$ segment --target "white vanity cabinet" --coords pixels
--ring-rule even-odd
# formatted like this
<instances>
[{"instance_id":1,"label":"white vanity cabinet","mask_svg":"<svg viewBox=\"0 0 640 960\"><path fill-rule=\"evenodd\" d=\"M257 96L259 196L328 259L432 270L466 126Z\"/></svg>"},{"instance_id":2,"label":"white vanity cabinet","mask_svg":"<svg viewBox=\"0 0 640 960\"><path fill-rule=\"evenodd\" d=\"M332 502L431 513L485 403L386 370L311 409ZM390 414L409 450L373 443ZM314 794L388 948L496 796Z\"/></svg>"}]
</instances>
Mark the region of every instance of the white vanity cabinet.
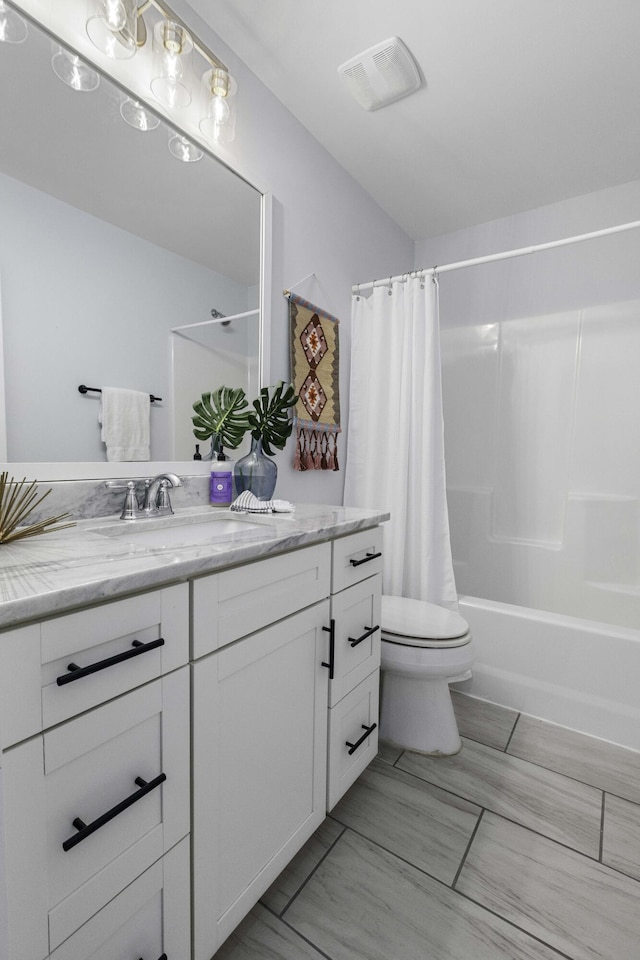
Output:
<instances>
[{"instance_id":1,"label":"white vanity cabinet","mask_svg":"<svg viewBox=\"0 0 640 960\"><path fill-rule=\"evenodd\" d=\"M330 811L376 755L378 747L379 677L381 642L380 624L381 602L382 530L377 527L337 539L332 544L331 651L331 674L329 704L328 737L327 807Z\"/></svg>"},{"instance_id":2,"label":"white vanity cabinet","mask_svg":"<svg viewBox=\"0 0 640 960\"><path fill-rule=\"evenodd\" d=\"M47 956L83 960L93 957L99 941L107 942L124 924L121 893L156 864L154 890L140 906L156 900L146 913L164 919L162 892L166 878L163 859L188 836L190 825L188 614L188 584L182 584L54 618L0 635L0 672L2 687L0 722L5 749L3 755L5 846L4 860L8 905L8 952L11 960L44 960ZM180 917L172 910L172 936L180 941L180 957L189 955L189 897ZM157 924L149 947L164 943L164 926ZM79 946L93 929L90 953ZM181 873L167 864L168 876Z\"/></svg>"},{"instance_id":3,"label":"white vanity cabinet","mask_svg":"<svg viewBox=\"0 0 640 960\"><path fill-rule=\"evenodd\" d=\"M194 649L219 648L193 663L193 788L194 960L208 960L324 818L327 744L327 697L328 669L322 666L328 655L330 568L330 544L325 543L204 578L193 583ZM247 623L255 629L242 639L235 639Z\"/></svg>"},{"instance_id":4,"label":"white vanity cabinet","mask_svg":"<svg viewBox=\"0 0 640 960\"><path fill-rule=\"evenodd\" d=\"M288 550L200 574L200 566L187 572L182 582L4 630L0 640L0 960L94 960L209 960L376 753L380 630L381 531L376 526L302 547L287 539Z\"/></svg>"},{"instance_id":5,"label":"white vanity cabinet","mask_svg":"<svg viewBox=\"0 0 640 960\"><path fill-rule=\"evenodd\" d=\"M208 960L325 817L328 800L331 807L377 753L377 713L380 652L380 531L369 530L193 581L193 650L198 659L192 664L193 730L193 790L194 960Z\"/></svg>"}]
</instances>

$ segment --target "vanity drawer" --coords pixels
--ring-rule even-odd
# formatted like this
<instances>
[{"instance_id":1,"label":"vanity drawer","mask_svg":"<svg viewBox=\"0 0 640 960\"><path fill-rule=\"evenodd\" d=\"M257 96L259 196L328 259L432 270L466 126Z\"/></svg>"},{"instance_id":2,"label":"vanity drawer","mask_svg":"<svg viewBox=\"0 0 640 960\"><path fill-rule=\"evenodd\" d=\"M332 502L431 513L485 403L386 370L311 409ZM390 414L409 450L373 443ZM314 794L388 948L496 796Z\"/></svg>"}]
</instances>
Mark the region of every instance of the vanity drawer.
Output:
<instances>
[{"instance_id":1,"label":"vanity drawer","mask_svg":"<svg viewBox=\"0 0 640 960\"><path fill-rule=\"evenodd\" d=\"M52 960L156 960L164 954L171 960L186 960L190 955L190 914L189 839L185 838L116 897L49 956Z\"/></svg>"},{"instance_id":2,"label":"vanity drawer","mask_svg":"<svg viewBox=\"0 0 640 960\"><path fill-rule=\"evenodd\" d=\"M30 960L39 956L32 943L48 934L48 951L54 950L126 886L188 833L190 810L189 785L189 672L186 666L4 753L6 817L13 827L6 839L7 872L9 879L9 928L14 960ZM89 828L82 830L77 818Z\"/></svg>"},{"instance_id":3,"label":"vanity drawer","mask_svg":"<svg viewBox=\"0 0 640 960\"><path fill-rule=\"evenodd\" d=\"M334 675L330 685L329 702L332 707L380 665L381 639L380 626L381 604L381 574L377 574L331 597L331 605L334 634Z\"/></svg>"},{"instance_id":4,"label":"vanity drawer","mask_svg":"<svg viewBox=\"0 0 640 960\"><path fill-rule=\"evenodd\" d=\"M188 584L184 583L167 588L104 604L61 617L44 621L40 624L42 725L44 729L76 715L168 672L188 662L189 610ZM69 671L70 662L82 669Z\"/></svg>"},{"instance_id":5,"label":"vanity drawer","mask_svg":"<svg viewBox=\"0 0 640 960\"><path fill-rule=\"evenodd\" d=\"M328 542L226 570L194 581L192 585L193 593L193 659L198 658L317 602L329 596L331 548Z\"/></svg>"},{"instance_id":6,"label":"vanity drawer","mask_svg":"<svg viewBox=\"0 0 640 960\"><path fill-rule=\"evenodd\" d=\"M375 671L329 711L329 728L328 739L329 749L327 795L327 808L329 812L376 755L378 750L379 680L379 670Z\"/></svg>"},{"instance_id":7,"label":"vanity drawer","mask_svg":"<svg viewBox=\"0 0 640 960\"><path fill-rule=\"evenodd\" d=\"M337 593L344 589L373 575L382 572L382 549L383 533L381 527L376 527L334 540L332 546L333 554L332 577L332 593Z\"/></svg>"}]
</instances>

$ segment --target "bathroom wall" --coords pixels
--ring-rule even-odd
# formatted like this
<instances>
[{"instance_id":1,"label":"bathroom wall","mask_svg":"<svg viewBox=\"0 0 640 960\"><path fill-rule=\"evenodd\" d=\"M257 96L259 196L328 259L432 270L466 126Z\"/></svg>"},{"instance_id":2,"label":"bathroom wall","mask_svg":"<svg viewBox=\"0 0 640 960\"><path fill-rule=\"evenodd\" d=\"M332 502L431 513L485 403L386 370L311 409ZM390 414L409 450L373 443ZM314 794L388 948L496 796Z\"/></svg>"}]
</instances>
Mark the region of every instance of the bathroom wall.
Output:
<instances>
[{"instance_id":1,"label":"bathroom wall","mask_svg":"<svg viewBox=\"0 0 640 960\"><path fill-rule=\"evenodd\" d=\"M458 593L630 627L640 624L640 275L640 229L514 260L444 274L440 281L447 480L453 549ZM640 219L640 181L417 245L416 266L447 262L556 239Z\"/></svg>"},{"instance_id":2,"label":"bathroom wall","mask_svg":"<svg viewBox=\"0 0 640 960\"><path fill-rule=\"evenodd\" d=\"M295 287L298 294L319 304L340 318L342 433L339 443L340 472L319 471L295 472L292 466L293 454L291 442L276 458L279 472L277 494L293 501L342 503L348 412L351 292L352 283L403 272L413 262L414 244L318 142L193 11L184 0L173 0L172 8L188 22L208 46L224 59L239 85L235 140L220 155L259 189L274 194L271 381L289 378L289 355L287 302L281 293L312 273L317 277Z\"/></svg>"}]
</instances>

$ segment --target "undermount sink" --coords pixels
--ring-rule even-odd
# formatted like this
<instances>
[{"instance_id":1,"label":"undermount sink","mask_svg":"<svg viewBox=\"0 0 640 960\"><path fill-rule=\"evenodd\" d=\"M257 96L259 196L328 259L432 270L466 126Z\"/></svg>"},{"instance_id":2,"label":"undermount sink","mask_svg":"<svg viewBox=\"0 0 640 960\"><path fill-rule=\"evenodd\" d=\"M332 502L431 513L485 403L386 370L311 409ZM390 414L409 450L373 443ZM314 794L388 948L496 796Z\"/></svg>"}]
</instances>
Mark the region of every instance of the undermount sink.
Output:
<instances>
[{"instance_id":1,"label":"undermount sink","mask_svg":"<svg viewBox=\"0 0 640 960\"><path fill-rule=\"evenodd\" d=\"M253 540L258 532L264 536L272 535L269 527L244 518L214 515L210 517L187 518L175 517L128 522L122 521L94 528L91 532L107 537L123 539L130 543L146 547L171 548L202 545L231 539L238 540L244 535Z\"/></svg>"}]
</instances>

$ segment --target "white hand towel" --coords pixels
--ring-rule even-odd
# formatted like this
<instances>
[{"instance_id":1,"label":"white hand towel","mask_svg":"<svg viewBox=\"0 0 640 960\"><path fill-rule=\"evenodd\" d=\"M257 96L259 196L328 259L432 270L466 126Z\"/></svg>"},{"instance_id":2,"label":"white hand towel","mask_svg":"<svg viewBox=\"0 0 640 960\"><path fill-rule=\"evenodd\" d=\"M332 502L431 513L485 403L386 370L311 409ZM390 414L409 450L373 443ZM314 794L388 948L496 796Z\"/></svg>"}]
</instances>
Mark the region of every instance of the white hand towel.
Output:
<instances>
[{"instance_id":1,"label":"white hand towel","mask_svg":"<svg viewBox=\"0 0 640 960\"><path fill-rule=\"evenodd\" d=\"M101 438L107 445L107 461L150 461L150 394L122 388L102 387L101 401L98 419L102 426Z\"/></svg>"}]
</instances>

